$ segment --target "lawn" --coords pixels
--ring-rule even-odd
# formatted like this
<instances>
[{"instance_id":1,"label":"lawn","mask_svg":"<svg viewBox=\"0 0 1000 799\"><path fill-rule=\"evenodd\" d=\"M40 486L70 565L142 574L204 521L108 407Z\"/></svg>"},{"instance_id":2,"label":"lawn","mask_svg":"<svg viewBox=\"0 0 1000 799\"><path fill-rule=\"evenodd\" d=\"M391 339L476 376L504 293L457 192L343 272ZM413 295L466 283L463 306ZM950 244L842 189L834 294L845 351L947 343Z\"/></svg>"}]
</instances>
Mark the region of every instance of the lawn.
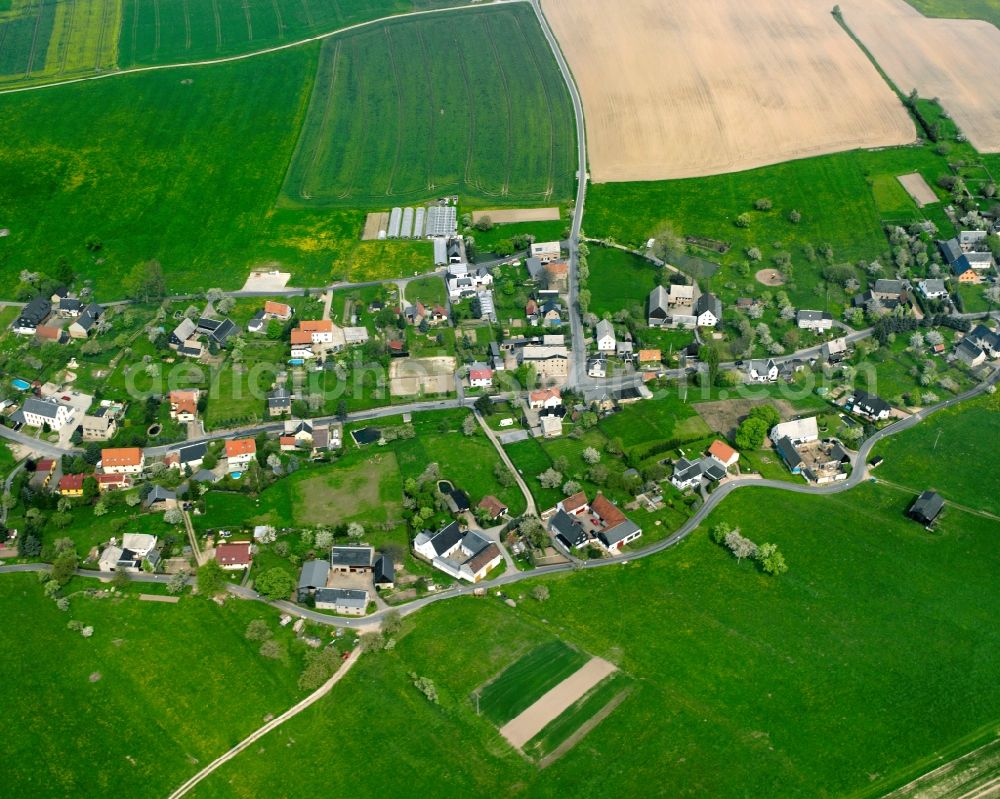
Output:
<instances>
[{"instance_id":1,"label":"lawn","mask_svg":"<svg viewBox=\"0 0 1000 799\"><path fill-rule=\"evenodd\" d=\"M912 6L926 16L948 18L975 19L984 20L1000 27L1000 0L905 0Z\"/></svg>"},{"instance_id":2,"label":"lawn","mask_svg":"<svg viewBox=\"0 0 1000 799\"><path fill-rule=\"evenodd\" d=\"M178 605L139 601L131 588L127 597L98 599L75 594L66 614L45 598L34 574L0 576L0 599L7 617L6 643L0 655L4 678L0 692L5 710L0 725L7 752L24 767L7 768L5 792L13 796L165 796L188 776L259 727L266 718L283 712L303 695L296 686L303 644L293 644L290 630L277 627L278 612L261 604L232 600L222 607L202 599L183 597ZM287 651L285 660L266 660L257 653L260 644L246 640L243 633L250 619L264 618ZM95 628L89 640L66 628L72 618ZM84 590L97 585L94 581L74 580L70 587Z\"/></svg>"},{"instance_id":3,"label":"lawn","mask_svg":"<svg viewBox=\"0 0 1000 799\"><path fill-rule=\"evenodd\" d=\"M436 275L415 280L407 284L405 291L406 300L410 303L422 302L426 306L446 303L447 293L445 282L441 276Z\"/></svg>"},{"instance_id":4,"label":"lawn","mask_svg":"<svg viewBox=\"0 0 1000 799\"><path fill-rule=\"evenodd\" d=\"M376 27L329 39L324 43L308 112L283 191L285 204L292 207L340 207L384 209L438 198L443 194L461 194L466 205L554 204L571 196L575 171L573 116L564 82L530 8L513 6L502 9L465 10L428 19L393 20Z\"/></svg>"},{"instance_id":5,"label":"lawn","mask_svg":"<svg viewBox=\"0 0 1000 799\"><path fill-rule=\"evenodd\" d=\"M902 484L918 492L930 488L939 491L945 498L966 506L1000 515L1000 470L987 466L989 458L985 450L986 443L1000 440L1000 414L995 397L968 402L935 414L904 435L892 437L879 445L873 454L886 458L875 474L879 478Z\"/></svg>"},{"instance_id":6,"label":"lawn","mask_svg":"<svg viewBox=\"0 0 1000 799\"><path fill-rule=\"evenodd\" d=\"M752 277L758 268L770 266L774 256L785 252L791 255L792 277L785 288L794 303L836 310L845 298L821 279L822 258L811 260L805 249L830 244L836 264L881 258L889 250L882 229L883 222L922 218L913 203L893 185L896 176L919 171L933 187L941 175L949 174L947 159L934 153L930 147L909 147L870 151L857 151L801 160L743 172L687 180L593 185L589 193L585 225L588 236L611 239L638 249L668 226L678 235L726 241L732 248L725 254L691 249L697 254L724 266L705 286L719 293L727 304L737 296L764 290ZM750 247L761 250L762 262L742 267ZM753 205L758 198L771 199L772 210L756 211ZM748 228L737 227L736 219L742 212L751 215ZM797 225L788 219L792 209L802 214ZM937 205L925 210L938 223Z\"/></svg>"},{"instance_id":7,"label":"lawn","mask_svg":"<svg viewBox=\"0 0 1000 799\"><path fill-rule=\"evenodd\" d=\"M600 424L601 428L609 438L620 439L626 449L659 439L667 440L690 441L709 435L711 431L688 401L674 388L668 388L661 391L652 399L626 406L619 412L603 419Z\"/></svg>"},{"instance_id":8,"label":"lawn","mask_svg":"<svg viewBox=\"0 0 1000 799\"><path fill-rule=\"evenodd\" d=\"M293 518L300 525L321 525L349 523L357 521L369 526L399 521L402 509L402 481L394 452L378 452L367 459L354 459L352 466L323 468L304 474L300 481L292 477Z\"/></svg>"},{"instance_id":9,"label":"lawn","mask_svg":"<svg viewBox=\"0 0 1000 799\"><path fill-rule=\"evenodd\" d=\"M612 248L593 246L588 259L590 274L588 285L592 295L590 310L600 318L606 313L614 314L622 310L629 311L635 320L645 320L647 315L648 297L653 288L660 284L660 270L648 261L635 255Z\"/></svg>"},{"instance_id":10,"label":"lawn","mask_svg":"<svg viewBox=\"0 0 1000 799\"><path fill-rule=\"evenodd\" d=\"M775 541L786 555L791 571L780 578L766 577L747 562L739 564L700 532L672 551L624 566L546 578L552 598L541 604L527 597L530 584L507 590L519 604L512 610L493 600L462 599L437 605L410 619L393 652L364 659L347 681L351 702L334 694L216 772L194 792L200 799L245 796L285 778L294 795L347 790L349 776L340 769L323 774L312 766L329 759L328 739L337 734L337 763L363 758L370 764L369 779L349 782L351 794L360 797L430 792L444 778L455 792L485 795L518 787L518 794L535 797L638 795L650 791L675 797L816 796L877 797L993 735L1000 692L1000 635L992 618L998 562L991 521L949 511L940 535L930 536L903 516L905 496L867 484L846 494L820 498L750 488L728 499L711 520L728 519L755 541ZM486 715L476 716L472 691L547 640L551 631L575 648L609 658L635 679L630 697L572 750L544 771L530 768L502 742ZM413 687L411 674L433 679L441 704L431 704ZM456 630L478 632L462 638L462 668L454 668ZM461 761L443 756L463 741ZM373 734L382 742L376 750L365 744Z\"/></svg>"},{"instance_id":11,"label":"lawn","mask_svg":"<svg viewBox=\"0 0 1000 799\"><path fill-rule=\"evenodd\" d=\"M553 640L527 653L513 663L495 678L477 690L479 711L499 727L517 716L543 695L579 669L589 660L588 656L559 640Z\"/></svg>"}]
</instances>

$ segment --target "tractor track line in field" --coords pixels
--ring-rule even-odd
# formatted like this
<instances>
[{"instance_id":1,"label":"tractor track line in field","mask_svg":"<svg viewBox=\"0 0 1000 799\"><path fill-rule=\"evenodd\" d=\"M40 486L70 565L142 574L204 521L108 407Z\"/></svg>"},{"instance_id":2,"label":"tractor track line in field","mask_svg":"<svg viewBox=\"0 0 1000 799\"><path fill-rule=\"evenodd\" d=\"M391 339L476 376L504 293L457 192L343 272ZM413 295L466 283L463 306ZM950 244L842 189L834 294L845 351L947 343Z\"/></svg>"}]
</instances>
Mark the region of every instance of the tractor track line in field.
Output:
<instances>
[{"instance_id":1,"label":"tractor track line in field","mask_svg":"<svg viewBox=\"0 0 1000 799\"><path fill-rule=\"evenodd\" d=\"M278 0L272 0L272 8L274 12L277 24L279 39L284 39L284 31L285 27L283 21Z\"/></svg>"},{"instance_id":2,"label":"tractor track line in field","mask_svg":"<svg viewBox=\"0 0 1000 799\"><path fill-rule=\"evenodd\" d=\"M487 17L484 21L484 27L501 79L507 111L506 119L507 139L505 171L501 190L501 194L505 196L509 194L510 177L511 173L513 156L513 111L509 83L497 47L490 21Z\"/></svg>"},{"instance_id":3,"label":"tractor track line in field","mask_svg":"<svg viewBox=\"0 0 1000 799\"><path fill-rule=\"evenodd\" d=\"M204 60L139 66L87 76L20 87L0 89L0 95L21 93L133 74L174 69L192 68L217 65L246 60L322 41L358 30L379 25L389 21L464 11L491 9L505 4L530 3L530 0L494 0L488 6L478 3L408 12L377 18L301 39L250 52ZM213 12L215 16L217 48L221 50L222 40L220 19L217 0L213 0Z\"/></svg>"},{"instance_id":4,"label":"tractor track line in field","mask_svg":"<svg viewBox=\"0 0 1000 799\"><path fill-rule=\"evenodd\" d=\"M247 29L248 41L253 42L253 30L252 17L249 6L248 0L242 0L242 8L244 13Z\"/></svg>"},{"instance_id":5,"label":"tractor track line in field","mask_svg":"<svg viewBox=\"0 0 1000 799\"><path fill-rule=\"evenodd\" d=\"M133 0L133 15L131 35L131 63L136 63L137 39L138 24L140 9L140 0Z\"/></svg>"},{"instance_id":6,"label":"tractor track line in field","mask_svg":"<svg viewBox=\"0 0 1000 799\"><path fill-rule=\"evenodd\" d=\"M37 5L38 9L38 13L35 19L35 23L31 45L29 51L25 74L25 78L29 77L32 71L37 47L37 42L39 29L44 8L43 3L39 2Z\"/></svg>"},{"instance_id":7,"label":"tractor track line in field","mask_svg":"<svg viewBox=\"0 0 1000 799\"><path fill-rule=\"evenodd\" d=\"M112 0L103 0L101 12L101 20L94 66L95 70L101 69L102 65L102 57L104 42L107 33L108 19L111 13ZM73 3L75 8L76 2Z\"/></svg>"},{"instance_id":8,"label":"tractor track line in field","mask_svg":"<svg viewBox=\"0 0 1000 799\"><path fill-rule=\"evenodd\" d=\"M314 101L323 102L323 112L320 118L319 133L315 138L311 152L307 152L309 168L306 174L301 175L298 194L303 199L311 199L312 195L307 184L309 175L316 174L320 156L323 151L322 143L326 140L325 136L333 106L331 98L338 71L342 48L342 42L337 42L329 67L329 84L331 89L329 94L322 92L321 85L314 85L314 92L319 92L310 98L310 107ZM304 142L308 142L309 131L304 128L302 133ZM307 108L306 118L308 121L311 108ZM293 165L296 160L293 155Z\"/></svg>"},{"instance_id":9,"label":"tractor track line in field","mask_svg":"<svg viewBox=\"0 0 1000 799\"><path fill-rule=\"evenodd\" d=\"M416 31L421 50L426 84L430 97L430 128L427 141L426 186L427 190L433 190L434 145L437 115L435 111L438 107L438 103L434 80L432 79L429 54L423 34L418 25Z\"/></svg>"},{"instance_id":10,"label":"tractor track line in field","mask_svg":"<svg viewBox=\"0 0 1000 799\"><path fill-rule=\"evenodd\" d=\"M386 196L392 197L394 195L392 190L403 144L403 103L402 88L400 83L398 67L396 62L391 34L388 26L384 26L383 31L387 46L394 84L397 103L397 123L396 146L392 165L386 187Z\"/></svg>"},{"instance_id":11,"label":"tractor track line in field","mask_svg":"<svg viewBox=\"0 0 1000 799\"><path fill-rule=\"evenodd\" d=\"M154 57L157 55L160 48L161 40L161 24L160 15L159 0L153 0L154 20Z\"/></svg>"},{"instance_id":12,"label":"tractor track line in field","mask_svg":"<svg viewBox=\"0 0 1000 799\"><path fill-rule=\"evenodd\" d=\"M308 0L302 0L302 4L308 26L311 27L314 25L314 22L311 9Z\"/></svg>"},{"instance_id":13,"label":"tractor track line in field","mask_svg":"<svg viewBox=\"0 0 1000 799\"><path fill-rule=\"evenodd\" d=\"M64 42L71 41L74 22L77 9L77 4L75 0L71 0L68 16L68 22L64 24ZM60 59L60 63L56 74L61 75L65 73L66 65L68 58L69 48L64 45Z\"/></svg>"},{"instance_id":14,"label":"tractor track line in field","mask_svg":"<svg viewBox=\"0 0 1000 799\"><path fill-rule=\"evenodd\" d=\"M347 174L346 187L337 199L345 199L353 195L358 172L360 159L356 158L350 161L351 166ZM360 141L366 141L371 118L369 113L367 104L364 103L362 119L362 136ZM356 69L358 96L364 96L365 88L364 73L360 66ZM360 65L357 43L352 41L351 50L352 64ZM331 83L331 97L327 100L331 107L334 105L332 92L335 87Z\"/></svg>"},{"instance_id":15,"label":"tractor track line in field","mask_svg":"<svg viewBox=\"0 0 1000 799\"><path fill-rule=\"evenodd\" d=\"M475 103L464 50L462 48L461 42L456 35L454 42L459 58L459 62L467 96L467 111L469 122L469 137L467 147L467 153L465 169L465 181L467 185L476 185L472 177L472 169L474 158L474 148L476 132L476 114Z\"/></svg>"},{"instance_id":16,"label":"tractor track line in field","mask_svg":"<svg viewBox=\"0 0 1000 799\"><path fill-rule=\"evenodd\" d=\"M183 13L185 29L185 49L190 51L192 42L191 39L191 28L190 13L189 0L183 0Z\"/></svg>"},{"instance_id":17,"label":"tractor track line in field","mask_svg":"<svg viewBox=\"0 0 1000 799\"><path fill-rule=\"evenodd\" d=\"M549 197L554 193L555 173L555 157L556 141L552 99L542 67L538 59L538 55L531 46L519 18L514 15L515 24L527 50L531 55L546 101L546 108L545 117L549 130L549 160L548 177L546 189L542 192L542 196Z\"/></svg>"}]
</instances>

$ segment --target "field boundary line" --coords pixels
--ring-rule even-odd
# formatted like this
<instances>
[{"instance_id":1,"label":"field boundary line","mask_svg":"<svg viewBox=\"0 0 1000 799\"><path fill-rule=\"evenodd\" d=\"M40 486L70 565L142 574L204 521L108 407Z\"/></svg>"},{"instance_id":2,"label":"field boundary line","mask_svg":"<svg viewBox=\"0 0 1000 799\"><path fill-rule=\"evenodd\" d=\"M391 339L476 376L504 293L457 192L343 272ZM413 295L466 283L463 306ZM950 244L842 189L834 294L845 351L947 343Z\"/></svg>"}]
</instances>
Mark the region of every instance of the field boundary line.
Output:
<instances>
[{"instance_id":1,"label":"field boundary line","mask_svg":"<svg viewBox=\"0 0 1000 799\"><path fill-rule=\"evenodd\" d=\"M183 11L185 30L185 49L190 50L191 48L191 26L190 15L189 0L183 0Z\"/></svg>"},{"instance_id":2,"label":"field boundary line","mask_svg":"<svg viewBox=\"0 0 1000 799\"><path fill-rule=\"evenodd\" d=\"M204 67L242 61L322 41L358 30L396 20L455 12L484 10L515 3L530 3L530 0L494 0L487 4L473 2L462 5L406 12L357 23L294 41L255 51L216 58L166 64L154 64L115 70L97 75L83 76L66 80L0 89L0 95L21 93L105 79L113 77L165 70ZM221 29L218 23L219 18L217 0L213 0L213 8L216 18L217 43L221 48Z\"/></svg>"},{"instance_id":3,"label":"field boundary line","mask_svg":"<svg viewBox=\"0 0 1000 799\"><path fill-rule=\"evenodd\" d=\"M484 25L487 38L500 76L504 94L504 99L507 110L506 119L506 126L507 140L504 178L501 188L501 195L505 196L509 194L510 179L513 157L513 110L509 83L505 69L498 50L492 26L487 18Z\"/></svg>"},{"instance_id":4,"label":"field boundary line","mask_svg":"<svg viewBox=\"0 0 1000 799\"><path fill-rule=\"evenodd\" d=\"M395 196L392 190L403 144L403 95L398 68L395 57L393 42L389 26L384 26L383 32L388 52L389 59L392 69L393 84L395 89L397 114L396 121L396 143L392 166L390 170L385 192L387 197ZM365 96L362 91L361 96Z\"/></svg>"},{"instance_id":5,"label":"field boundary line","mask_svg":"<svg viewBox=\"0 0 1000 799\"><path fill-rule=\"evenodd\" d=\"M35 24L31 44L29 51L26 65L25 78L29 77L33 70L33 66L37 49L37 42L42 16L44 12L44 2L40 1L37 3L38 13L35 20Z\"/></svg>"},{"instance_id":6,"label":"field boundary line","mask_svg":"<svg viewBox=\"0 0 1000 799\"><path fill-rule=\"evenodd\" d=\"M170 794L169 799L179 799L187 794L193 788L217 769L271 731L304 710L329 693L335 684L350 671L361 655L361 648L356 647L335 674L314 692L286 711L254 732L223 755L215 760L184 783L180 787Z\"/></svg>"},{"instance_id":7,"label":"field boundary line","mask_svg":"<svg viewBox=\"0 0 1000 799\"><path fill-rule=\"evenodd\" d=\"M544 116L549 130L549 164L547 186L542 196L550 197L554 193L555 183L555 158L556 140L553 107L551 95L536 50L532 48L519 18L515 17L515 24L526 48L530 54L546 101L546 111Z\"/></svg>"},{"instance_id":8,"label":"field boundary line","mask_svg":"<svg viewBox=\"0 0 1000 799\"><path fill-rule=\"evenodd\" d=\"M585 737L617 709L628 697L634 688L628 687L618 693L593 716L588 719L574 732L551 752L538 761L538 769L544 769L555 762L573 748Z\"/></svg>"}]
</instances>

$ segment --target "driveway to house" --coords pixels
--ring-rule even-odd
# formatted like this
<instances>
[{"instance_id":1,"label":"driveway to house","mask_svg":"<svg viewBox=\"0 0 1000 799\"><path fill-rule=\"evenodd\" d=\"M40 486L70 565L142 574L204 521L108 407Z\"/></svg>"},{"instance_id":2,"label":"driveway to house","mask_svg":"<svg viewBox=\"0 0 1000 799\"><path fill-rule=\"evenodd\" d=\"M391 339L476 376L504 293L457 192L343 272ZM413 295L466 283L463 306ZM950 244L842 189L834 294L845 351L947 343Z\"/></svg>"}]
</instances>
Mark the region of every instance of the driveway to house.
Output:
<instances>
[{"instance_id":1,"label":"driveway to house","mask_svg":"<svg viewBox=\"0 0 1000 799\"><path fill-rule=\"evenodd\" d=\"M498 453L503 462L514 477L526 501L526 515L539 516L535 501L527 485L491 429L489 427L478 410L474 410L475 417L488 438Z\"/></svg>"}]
</instances>

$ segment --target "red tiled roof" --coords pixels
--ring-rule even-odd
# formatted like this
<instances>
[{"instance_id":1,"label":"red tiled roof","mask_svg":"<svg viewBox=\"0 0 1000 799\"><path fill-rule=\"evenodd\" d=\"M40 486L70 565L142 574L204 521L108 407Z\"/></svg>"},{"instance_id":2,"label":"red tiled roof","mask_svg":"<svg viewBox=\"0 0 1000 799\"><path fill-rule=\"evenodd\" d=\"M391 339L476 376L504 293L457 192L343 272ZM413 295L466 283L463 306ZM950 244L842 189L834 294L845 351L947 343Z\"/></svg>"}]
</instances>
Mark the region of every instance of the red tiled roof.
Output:
<instances>
[{"instance_id":1,"label":"red tiled roof","mask_svg":"<svg viewBox=\"0 0 1000 799\"><path fill-rule=\"evenodd\" d=\"M51 472L55 467L56 461L52 459L41 459L36 462L36 472L47 473Z\"/></svg>"},{"instance_id":2,"label":"red tiled roof","mask_svg":"<svg viewBox=\"0 0 1000 799\"><path fill-rule=\"evenodd\" d=\"M254 439L249 438L239 439L227 440L225 446L225 450L227 458L243 455L255 454L256 450L256 443Z\"/></svg>"},{"instance_id":3,"label":"red tiled roof","mask_svg":"<svg viewBox=\"0 0 1000 799\"><path fill-rule=\"evenodd\" d=\"M303 344L312 344L312 335L309 331L298 329L291 330L290 338L290 342L292 345Z\"/></svg>"},{"instance_id":4,"label":"red tiled roof","mask_svg":"<svg viewBox=\"0 0 1000 799\"><path fill-rule=\"evenodd\" d=\"M221 565L249 565L252 559L252 555L250 550L251 542L246 541L242 542L228 542L220 544L216 548L215 560Z\"/></svg>"},{"instance_id":5,"label":"red tiled roof","mask_svg":"<svg viewBox=\"0 0 1000 799\"><path fill-rule=\"evenodd\" d=\"M715 440L708 449L709 454L715 457L724 464L728 464L734 457L738 459L738 452L726 443L720 440Z\"/></svg>"},{"instance_id":6,"label":"red tiled roof","mask_svg":"<svg viewBox=\"0 0 1000 799\"><path fill-rule=\"evenodd\" d=\"M58 484L59 491L78 491L82 490L84 479L89 475L81 474L72 474L68 475L64 475L60 480Z\"/></svg>"},{"instance_id":7,"label":"red tiled roof","mask_svg":"<svg viewBox=\"0 0 1000 799\"><path fill-rule=\"evenodd\" d=\"M661 360L661 351L658 349L641 349L638 356L640 364L641 363L657 362Z\"/></svg>"},{"instance_id":8,"label":"red tiled roof","mask_svg":"<svg viewBox=\"0 0 1000 799\"><path fill-rule=\"evenodd\" d=\"M598 494L594 501L591 504L591 509L603 522L606 528L611 528L627 520L625 514L602 494Z\"/></svg>"},{"instance_id":9,"label":"red tiled roof","mask_svg":"<svg viewBox=\"0 0 1000 799\"><path fill-rule=\"evenodd\" d=\"M491 379L493 375L493 369L477 369L470 371L470 379Z\"/></svg>"},{"instance_id":10,"label":"red tiled roof","mask_svg":"<svg viewBox=\"0 0 1000 799\"><path fill-rule=\"evenodd\" d=\"M563 510L568 513L572 512L584 507L589 503L585 492L581 491L563 500L562 501Z\"/></svg>"},{"instance_id":11,"label":"red tiled roof","mask_svg":"<svg viewBox=\"0 0 1000 799\"><path fill-rule=\"evenodd\" d=\"M175 413L182 414L195 414L197 411L197 405L199 394L198 390L176 390L170 392L169 399L172 409Z\"/></svg>"},{"instance_id":12,"label":"red tiled roof","mask_svg":"<svg viewBox=\"0 0 1000 799\"><path fill-rule=\"evenodd\" d=\"M264 307L265 313L286 316L290 314L291 312L290 306L286 304L273 301L266 301Z\"/></svg>"},{"instance_id":13,"label":"red tiled roof","mask_svg":"<svg viewBox=\"0 0 1000 799\"><path fill-rule=\"evenodd\" d=\"M529 394L529 399L531 403L540 402L544 402L553 397L561 399L561 391L557 388L550 388L533 391Z\"/></svg>"},{"instance_id":14,"label":"red tiled roof","mask_svg":"<svg viewBox=\"0 0 1000 799\"><path fill-rule=\"evenodd\" d=\"M102 449L102 465L104 468L122 466L137 466L142 462L143 456L142 450L137 447L129 447L127 448L114 448Z\"/></svg>"},{"instance_id":15,"label":"red tiled roof","mask_svg":"<svg viewBox=\"0 0 1000 799\"><path fill-rule=\"evenodd\" d=\"M299 329L304 331L315 332L332 332L333 328L333 323L329 320L304 320L299 323Z\"/></svg>"},{"instance_id":16,"label":"red tiled roof","mask_svg":"<svg viewBox=\"0 0 1000 799\"><path fill-rule=\"evenodd\" d=\"M499 499L492 495L486 495L479 503L478 507L488 512L493 519L505 513L506 507Z\"/></svg>"}]
</instances>

